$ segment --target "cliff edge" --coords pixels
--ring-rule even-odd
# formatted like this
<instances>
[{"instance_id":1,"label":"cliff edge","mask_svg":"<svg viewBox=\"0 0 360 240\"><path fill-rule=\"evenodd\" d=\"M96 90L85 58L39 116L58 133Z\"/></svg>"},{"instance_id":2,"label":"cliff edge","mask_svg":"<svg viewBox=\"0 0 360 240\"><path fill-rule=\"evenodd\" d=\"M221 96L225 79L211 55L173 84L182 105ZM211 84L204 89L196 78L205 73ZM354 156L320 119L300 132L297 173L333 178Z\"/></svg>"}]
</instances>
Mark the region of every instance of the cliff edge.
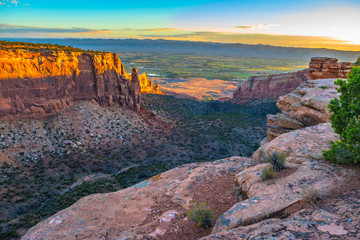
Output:
<instances>
[{"instance_id":1,"label":"cliff edge","mask_svg":"<svg viewBox=\"0 0 360 240\"><path fill-rule=\"evenodd\" d=\"M148 80L145 74L139 76L137 70L131 74L127 74L117 54L85 51L61 46L24 43L15 43L0 41L0 117L11 115L19 115L34 118L43 118L55 114L61 110L70 106L77 101L95 101L103 107L116 105L137 111L140 109L140 93L152 93L161 94L159 87Z\"/></svg>"}]
</instances>

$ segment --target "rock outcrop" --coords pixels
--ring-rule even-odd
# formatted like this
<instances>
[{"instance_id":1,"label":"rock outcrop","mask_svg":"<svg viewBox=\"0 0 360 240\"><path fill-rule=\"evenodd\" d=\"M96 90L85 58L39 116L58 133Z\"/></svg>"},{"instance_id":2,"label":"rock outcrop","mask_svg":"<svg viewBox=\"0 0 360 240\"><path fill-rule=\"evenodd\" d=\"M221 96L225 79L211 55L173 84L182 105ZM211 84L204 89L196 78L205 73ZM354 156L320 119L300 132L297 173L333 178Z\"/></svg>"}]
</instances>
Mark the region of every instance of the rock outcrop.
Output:
<instances>
[{"instance_id":1,"label":"rock outcrop","mask_svg":"<svg viewBox=\"0 0 360 240\"><path fill-rule=\"evenodd\" d=\"M330 100L339 96L336 90L336 86L334 84L335 79L319 79L317 80L309 80L301 85L293 92L279 98L277 105L282 112L275 115L268 115L268 129L267 133L269 141L284 133L285 133L308 126L312 126L321 123L328 123L330 114L327 105L329 104Z\"/></svg>"},{"instance_id":2,"label":"rock outcrop","mask_svg":"<svg viewBox=\"0 0 360 240\"><path fill-rule=\"evenodd\" d=\"M310 79L319 79L340 78L346 78L348 74L351 70L351 62L346 62L338 63L338 59L334 58L320 57L315 57L311 59L309 66L310 75Z\"/></svg>"},{"instance_id":3,"label":"rock outcrop","mask_svg":"<svg viewBox=\"0 0 360 240\"><path fill-rule=\"evenodd\" d=\"M309 77L309 69L304 70L293 73L265 76L255 76L251 77L246 81L242 83L234 92L232 102L238 104L242 104L247 103L253 100L262 99L267 99L275 101L281 96L291 92L295 90L300 84L306 81Z\"/></svg>"},{"instance_id":4,"label":"rock outcrop","mask_svg":"<svg viewBox=\"0 0 360 240\"><path fill-rule=\"evenodd\" d=\"M58 51L53 50L29 51L21 49L10 51L0 50L0 117L11 115L21 115L26 117L41 118L52 115L78 101L90 101L94 100L102 106L110 106L117 105L138 111L140 106L140 93L149 93L162 94L158 86L153 84L144 74L139 76L136 70L131 75L126 73L124 67L117 54L109 53L97 53Z\"/></svg>"},{"instance_id":5,"label":"rock outcrop","mask_svg":"<svg viewBox=\"0 0 360 240\"><path fill-rule=\"evenodd\" d=\"M225 231L202 238L201 240L214 240L225 239L229 240L244 239L279 239L283 240L292 239L315 239L319 240L336 239L360 239L360 232L359 228L360 224L360 203L358 199L360 191L352 191L336 198L333 203L321 208L308 208L300 211L284 219L274 218L267 219L258 223L247 226L242 226L229 231Z\"/></svg>"},{"instance_id":6,"label":"rock outcrop","mask_svg":"<svg viewBox=\"0 0 360 240\"><path fill-rule=\"evenodd\" d=\"M265 181L261 179L261 175L262 169L271 164L269 163L261 164L248 168L236 175L235 180L240 188L247 193L249 199L237 203L219 218L213 230L213 233L224 231L255 223L274 215L282 212L288 208L307 200L307 191L316 191L324 195L330 195L335 189L348 184L348 180L356 176L356 172L327 163L322 161L322 150L330 149L330 141L334 141L338 140L338 136L334 132L330 125L325 123L315 126L297 130L280 136L257 150L253 155L254 159L264 159L264 156L272 152L279 152L287 155L286 164L286 169L287 173L283 170L283 176L275 177L274 181Z\"/></svg>"},{"instance_id":7,"label":"rock outcrop","mask_svg":"<svg viewBox=\"0 0 360 240\"><path fill-rule=\"evenodd\" d=\"M329 104L330 100L339 96L334 85L334 81L338 78L346 78L350 70L351 63L339 63L337 58L313 57L310 62L310 80L301 84L296 90L286 95L279 98L277 105L281 111L281 113L274 115L268 115L268 128L267 135L269 140L272 140L281 134L285 133L308 126L312 126L321 123L328 123L330 114L327 105Z\"/></svg>"},{"instance_id":8,"label":"rock outcrop","mask_svg":"<svg viewBox=\"0 0 360 240\"><path fill-rule=\"evenodd\" d=\"M185 165L171 170L135 185L129 188L112 193L91 195L83 198L70 207L43 221L28 231L22 239L26 240L51 239L135 239L175 239L170 235L180 231L179 226L188 221L186 217L186 212L190 205L190 201L194 199L202 201L198 191L209 190L204 197L219 202L218 205L226 206L227 202L231 201L232 185L234 174L244 169L255 162L249 158L233 157L209 163L198 163ZM181 236L176 239L195 239ZM229 180L224 182L225 178ZM223 190L227 191L226 195Z\"/></svg>"},{"instance_id":9,"label":"rock outcrop","mask_svg":"<svg viewBox=\"0 0 360 240\"><path fill-rule=\"evenodd\" d=\"M158 94L163 95L162 91L159 88L159 86L156 82L155 86L152 81L148 79L146 74L144 73L140 75L139 74L139 78L141 89L141 93L148 94Z\"/></svg>"}]
</instances>

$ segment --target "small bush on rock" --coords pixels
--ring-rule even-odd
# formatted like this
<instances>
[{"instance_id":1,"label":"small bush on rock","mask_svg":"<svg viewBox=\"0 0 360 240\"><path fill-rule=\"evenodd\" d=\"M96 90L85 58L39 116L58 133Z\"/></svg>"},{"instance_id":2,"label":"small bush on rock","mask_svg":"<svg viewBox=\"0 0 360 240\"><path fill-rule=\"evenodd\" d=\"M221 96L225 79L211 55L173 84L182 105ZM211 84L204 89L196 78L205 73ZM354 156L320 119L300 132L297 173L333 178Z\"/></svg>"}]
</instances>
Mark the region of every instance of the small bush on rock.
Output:
<instances>
[{"instance_id":1,"label":"small bush on rock","mask_svg":"<svg viewBox=\"0 0 360 240\"><path fill-rule=\"evenodd\" d=\"M283 153L275 152L271 152L266 155L266 161L271 163L275 172L278 172L285 168L285 166L284 164L287 157L287 155Z\"/></svg>"},{"instance_id":2,"label":"small bush on rock","mask_svg":"<svg viewBox=\"0 0 360 240\"><path fill-rule=\"evenodd\" d=\"M337 79L334 83L340 87L336 90L341 94L340 98L331 100L328 107L332 114L330 117L332 127L335 133L339 134L341 141L331 142L331 149L323 152L323 156L334 163L358 164L360 161L360 67L354 67L349 74L347 80Z\"/></svg>"},{"instance_id":3,"label":"small bush on rock","mask_svg":"<svg viewBox=\"0 0 360 240\"><path fill-rule=\"evenodd\" d=\"M275 175L274 171L273 166L270 166L266 167L262 169L261 178L263 180L273 179L275 176Z\"/></svg>"},{"instance_id":4,"label":"small bush on rock","mask_svg":"<svg viewBox=\"0 0 360 240\"><path fill-rule=\"evenodd\" d=\"M215 218L212 211L206 207L205 203L201 203L199 204L194 200L191 205L191 207L187 214L188 218L193 222L194 222L200 227L208 228L211 227Z\"/></svg>"},{"instance_id":5,"label":"small bush on rock","mask_svg":"<svg viewBox=\"0 0 360 240\"><path fill-rule=\"evenodd\" d=\"M304 189L302 193L305 199L306 200L311 203L315 204L319 204L322 198L320 191L312 187L308 187L310 188Z\"/></svg>"}]
</instances>

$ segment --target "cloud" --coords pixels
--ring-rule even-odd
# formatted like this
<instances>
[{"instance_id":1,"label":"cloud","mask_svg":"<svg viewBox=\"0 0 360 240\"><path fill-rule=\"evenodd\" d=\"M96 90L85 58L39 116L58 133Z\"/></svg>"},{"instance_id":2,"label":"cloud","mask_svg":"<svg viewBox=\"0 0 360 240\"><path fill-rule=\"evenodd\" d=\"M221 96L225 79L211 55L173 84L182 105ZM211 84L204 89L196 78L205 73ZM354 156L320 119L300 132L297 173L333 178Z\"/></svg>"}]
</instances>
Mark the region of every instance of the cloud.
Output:
<instances>
[{"instance_id":1,"label":"cloud","mask_svg":"<svg viewBox=\"0 0 360 240\"><path fill-rule=\"evenodd\" d=\"M133 31L148 32L163 32L174 31L178 31L181 29L169 28L155 28L151 29L138 29Z\"/></svg>"},{"instance_id":2,"label":"cloud","mask_svg":"<svg viewBox=\"0 0 360 240\"><path fill-rule=\"evenodd\" d=\"M10 25L12 24L0 24L0 32L3 33L79 33L86 34L86 33L90 34L101 33L111 33L111 31L107 29L99 29L79 28L47 28L32 26Z\"/></svg>"},{"instance_id":3,"label":"cloud","mask_svg":"<svg viewBox=\"0 0 360 240\"><path fill-rule=\"evenodd\" d=\"M22 3L22 1L18 0L0 0L0 6L12 7L13 6L17 7L20 6L24 6L26 7L30 5L27 3Z\"/></svg>"},{"instance_id":4,"label":"cloud","mask_svg":"<svg viewBox=\"0 0 360 240\"><path fill-rule=\"evenodd\" d=\"M234 28L245 29L266 29L274 27L278 27L281 25L279 24L254 24L250 25L243 25L237 26Z\"/></svg>"}]
</instances>

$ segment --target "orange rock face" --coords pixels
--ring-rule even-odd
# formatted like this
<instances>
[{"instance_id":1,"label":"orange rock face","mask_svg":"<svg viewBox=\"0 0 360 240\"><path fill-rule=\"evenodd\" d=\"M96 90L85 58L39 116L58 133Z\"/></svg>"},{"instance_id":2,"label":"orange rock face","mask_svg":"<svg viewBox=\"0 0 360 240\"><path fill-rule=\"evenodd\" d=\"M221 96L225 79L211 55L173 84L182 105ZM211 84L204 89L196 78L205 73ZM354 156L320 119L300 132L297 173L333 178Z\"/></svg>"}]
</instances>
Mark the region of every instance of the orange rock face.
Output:
<instances>
[{"instance_id":1,"label":"orange rock face","mask_svg":"<svg viewBox=\"0 0 360 240\"><path fill-rule=\"evenodd\" d=\"M76 101L90 101L94 100L102 106L109 106L118 105L132 109L136 111L139 110L140 97L139 92L162 94L157 86L147 79L145 74L138 76L137 70L130 75L125 72L124 67L117 54L109 53L95 53L52 51L31 52L26 50L6 51L0 50L0 117L8 115L20 115L28 117L40 118L52 115ZM136 79L134 82L130 79Z\"/></svg>"}]
</instances>

